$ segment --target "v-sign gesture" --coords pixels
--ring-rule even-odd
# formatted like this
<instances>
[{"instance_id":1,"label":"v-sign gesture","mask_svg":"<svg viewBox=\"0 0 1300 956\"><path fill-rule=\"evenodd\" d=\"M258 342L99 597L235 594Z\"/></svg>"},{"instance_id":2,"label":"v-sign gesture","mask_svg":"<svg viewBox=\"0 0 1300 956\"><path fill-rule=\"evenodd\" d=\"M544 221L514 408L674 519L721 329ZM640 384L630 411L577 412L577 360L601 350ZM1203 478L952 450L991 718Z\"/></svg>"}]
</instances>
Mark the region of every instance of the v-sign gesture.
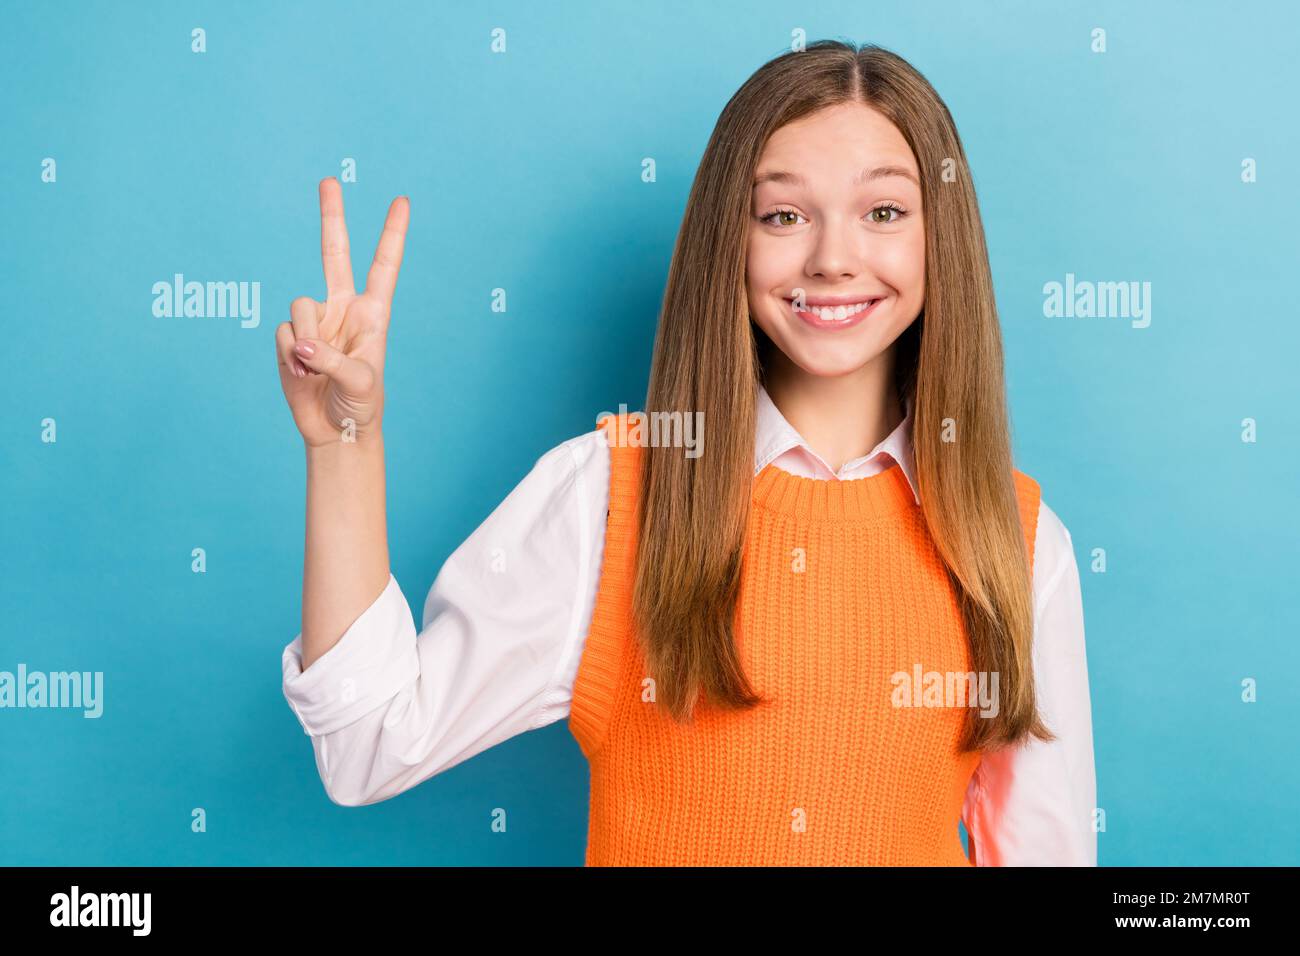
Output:
<instances>
[{"instance_id":1,"label":"v-sign gesture","mask_svg":"<svg viewBox=\"0 0 1300 956\"><path fill-rule=\"evenodd\" d=\"M339 441L346 435L360 439L380 428L383 404L383 371L392 300L401 264L409 216L409 201L400 196L391 203L362 294L355 291L340 183L331 177L320 182L321 252L328 297L323 303L305 296L292 300L290 321L281 323L276 329L276 347L281 383L297 427L310 447Z\"/></svg>"}]
</instances>

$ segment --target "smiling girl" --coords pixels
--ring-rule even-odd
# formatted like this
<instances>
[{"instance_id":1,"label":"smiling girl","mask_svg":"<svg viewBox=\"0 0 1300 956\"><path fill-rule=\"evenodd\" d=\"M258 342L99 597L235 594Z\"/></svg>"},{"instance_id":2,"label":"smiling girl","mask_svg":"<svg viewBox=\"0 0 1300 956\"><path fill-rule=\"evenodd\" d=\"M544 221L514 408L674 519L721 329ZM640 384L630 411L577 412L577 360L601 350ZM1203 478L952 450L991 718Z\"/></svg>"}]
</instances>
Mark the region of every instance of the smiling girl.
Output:
<instances>
[{"instance_id":1,"label":"smiling girl","mask_svg":"<svg viewBox=\"0 0 1300 956\"><path fill-rule=\"evenodd\" d=\"M1030 477L1012 466L1000 333L987 254L969 167L951 116L935 91L906 61L881 48L822 41L765 63L727 103L699 165L671 261L645 407L702 416L709 436L702 455L637 441L639 414L602 415L596 428L552 448L442 567L425 601L420 631L387 562L381 422L384 343L409 209L395 200L363 295L354 292L338 183L321 183L322 241L328 300L300 299L276 334L282 384L307 448L308 481L303 630L283 651L284 693L311 739L329 797L349 807L388 799L512 736L565 718L591 768L588 865L1095 865L1095 782L1080 588L1070 535Z\"/></svg>"}]
</instances>

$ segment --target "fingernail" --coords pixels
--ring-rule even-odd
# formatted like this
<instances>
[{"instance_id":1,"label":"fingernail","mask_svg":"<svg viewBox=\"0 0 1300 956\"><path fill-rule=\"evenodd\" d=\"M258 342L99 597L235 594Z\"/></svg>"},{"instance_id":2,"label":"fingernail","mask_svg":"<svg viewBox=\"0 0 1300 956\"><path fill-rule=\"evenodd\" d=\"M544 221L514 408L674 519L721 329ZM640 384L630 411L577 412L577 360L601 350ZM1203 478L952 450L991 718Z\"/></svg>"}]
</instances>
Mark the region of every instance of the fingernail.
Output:
<instances>
[{"instance_id":1,"label":"fingernail","mask_svg":"<svg viewBox=\"0 0 1300 956\"><path fill-rule=\"evenodd\" d=\"M295 352L305 357L310 357L314 354L315 348L314 344L308 341L300 341L295 343L294 348Z\"/></svg>"}]
</instances>

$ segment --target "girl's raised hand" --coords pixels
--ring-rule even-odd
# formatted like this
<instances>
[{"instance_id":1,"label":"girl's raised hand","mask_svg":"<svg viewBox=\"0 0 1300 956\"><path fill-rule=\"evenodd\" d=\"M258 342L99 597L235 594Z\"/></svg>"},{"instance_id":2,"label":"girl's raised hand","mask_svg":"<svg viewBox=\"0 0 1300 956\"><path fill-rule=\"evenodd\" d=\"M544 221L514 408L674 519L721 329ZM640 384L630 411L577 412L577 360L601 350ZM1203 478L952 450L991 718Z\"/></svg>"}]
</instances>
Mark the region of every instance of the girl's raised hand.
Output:
<instances>
[{"instance_id":1,"label":"girl's raised hand","mask_svg":"<svg viewBox=\"0 0 1300 956\"><path fill-rule=\"evenodd\" d=\"M332 177L320 182L321 251L328 296L323 303L305 296L292 300L290 321L282 322L276 329L276 349L281 383L295 422L308 447L346 440L359 440L380 430L383 404L383 368L392 301L403 254L405 236L409 221L409 201L400 196L391 203L362 294L355 292L340 183Z\"/></svg>"}]
</instances>

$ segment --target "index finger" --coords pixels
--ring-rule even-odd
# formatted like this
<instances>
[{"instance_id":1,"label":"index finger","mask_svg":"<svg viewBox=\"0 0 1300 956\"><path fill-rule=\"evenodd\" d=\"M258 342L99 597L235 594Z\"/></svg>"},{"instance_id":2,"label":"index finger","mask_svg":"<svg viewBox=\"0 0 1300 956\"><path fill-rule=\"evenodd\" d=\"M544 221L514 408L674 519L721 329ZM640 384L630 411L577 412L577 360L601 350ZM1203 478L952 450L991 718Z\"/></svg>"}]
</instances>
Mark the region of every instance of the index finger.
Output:
<instances>
[{"instance_id":1,"label":"index finger","mask_svg":"<svg viewBox=\"0 0 1300 956\"><path fill-rule=\"evenodd\" d=\"M391 304L403 255L405 238L409 220L409 200L404 196L395 199L390 206L367 278L366 293L373 291L382 297L385 302Z\"/></svg>"},{"instance_id":2,"label":"index finger","mask_svg":"<svg viewBox=\"0 0 1300 956\"><path fill-rule=\"evenodd\" d=\"M344 215L341 187L336 178L330 177L321 181L319 188L321 216L321 247L322 261L328 296L339 294L351 294L355 291L350 258L350 250Z\"/></svg>"}]
</instances>

